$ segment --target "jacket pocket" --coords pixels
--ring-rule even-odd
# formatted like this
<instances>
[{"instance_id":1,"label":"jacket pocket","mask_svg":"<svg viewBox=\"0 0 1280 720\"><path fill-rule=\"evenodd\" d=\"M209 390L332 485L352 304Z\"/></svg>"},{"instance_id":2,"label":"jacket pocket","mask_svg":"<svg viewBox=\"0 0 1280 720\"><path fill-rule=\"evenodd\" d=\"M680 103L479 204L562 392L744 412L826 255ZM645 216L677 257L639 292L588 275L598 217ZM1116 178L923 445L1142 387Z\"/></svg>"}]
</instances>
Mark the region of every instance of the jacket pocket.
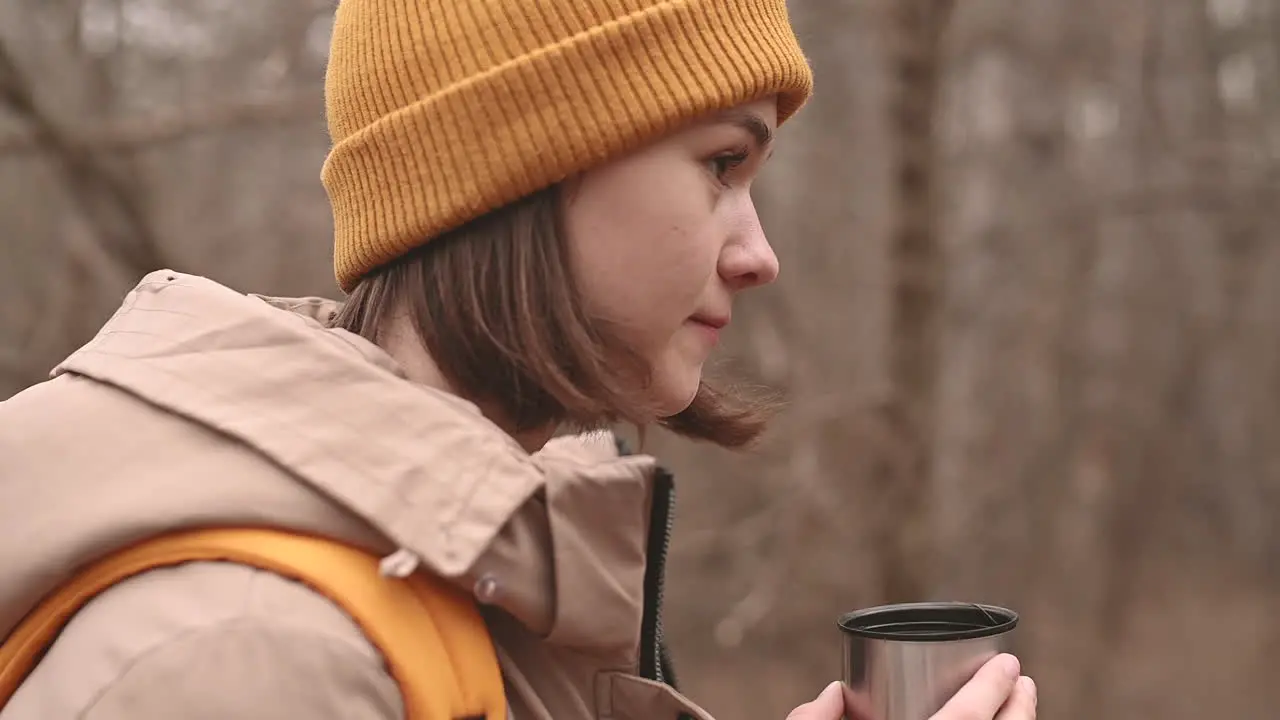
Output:
<instances>
[{"instance_id":1,"label":"jacket pocket","mask_svg":"<svg viewBox=\"0 0 1280 720\"><path fill-rule=\"evenodd\" d=\"M715 720L712 716L676 690L665 684L620 672L606 672L597 677L597 720L678 720L683 717L699 720Z\"/></svg>"}]
</instances>

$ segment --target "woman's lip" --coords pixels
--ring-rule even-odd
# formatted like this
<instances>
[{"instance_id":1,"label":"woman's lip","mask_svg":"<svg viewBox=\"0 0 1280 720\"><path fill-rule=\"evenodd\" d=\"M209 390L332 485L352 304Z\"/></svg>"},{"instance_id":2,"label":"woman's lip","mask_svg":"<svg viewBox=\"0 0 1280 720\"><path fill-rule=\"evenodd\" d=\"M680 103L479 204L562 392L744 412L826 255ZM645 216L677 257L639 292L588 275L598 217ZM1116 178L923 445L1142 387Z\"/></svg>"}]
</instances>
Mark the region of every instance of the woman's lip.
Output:
<instances>
[{"instance_id":1,"label":"woman's lip","mask_svg":"<svg viewBox=\"0 0 1280 720\"><path fill-rule=\"evenodd\" d=\"M702 333L707 336L713 346L718 343L720 328L707 321L699 319L691 319L689 323Z\"/></svg>"},{"instance_id":2,"label":"woman's lip","mask_svg":"<svg viewBox=\"0 0 1280 720\"><path fill-rule=\"evenodd\" d=\"M706 326L717 331L724 328L730 322L726 319L718 318L709 318L696 316L690 319L694 322Z\"/></svg>"}]
</instances>

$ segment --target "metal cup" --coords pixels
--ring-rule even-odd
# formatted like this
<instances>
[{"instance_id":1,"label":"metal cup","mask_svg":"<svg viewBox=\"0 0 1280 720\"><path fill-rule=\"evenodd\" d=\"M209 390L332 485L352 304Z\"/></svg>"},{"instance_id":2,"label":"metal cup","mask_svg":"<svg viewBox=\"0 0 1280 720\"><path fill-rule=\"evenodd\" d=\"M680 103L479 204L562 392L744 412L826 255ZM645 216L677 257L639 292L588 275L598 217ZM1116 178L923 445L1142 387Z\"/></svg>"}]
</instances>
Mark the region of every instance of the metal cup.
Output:
<instances>
[{"instance_id":1,"label":"metal cup","mask_svg":"<svg viewBox=\"0 0 1280 720\"><path fill-rule=\"evenodd\" d=\"M843 678L851 720L929 720L992 656L1009 651L1010 634L1018 623L1018 614L1001 607L958 602L937 602L887 605L852 612L838 618L843 637Z\"/></svg>"}]
</instances>

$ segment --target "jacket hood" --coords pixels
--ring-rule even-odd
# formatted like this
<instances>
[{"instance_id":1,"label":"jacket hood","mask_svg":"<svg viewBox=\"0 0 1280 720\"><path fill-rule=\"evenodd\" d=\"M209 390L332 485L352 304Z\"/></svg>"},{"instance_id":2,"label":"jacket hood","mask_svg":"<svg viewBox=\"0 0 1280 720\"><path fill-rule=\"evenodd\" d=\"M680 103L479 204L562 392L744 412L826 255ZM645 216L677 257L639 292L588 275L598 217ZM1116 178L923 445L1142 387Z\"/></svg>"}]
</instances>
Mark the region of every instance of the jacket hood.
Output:
<instances>
[{"instance_id":1,"label":"jacket hood","mask_svg":"<svg viewBox=\"0 0 1280 720\"><path fill-rule=\"evenodd\" d=\"M319 495L370 525L396 560L424 566L471 589L485 586L485 597L535 631L566 643L634 644L643 598L646 541L655 461L645 456L619 457L609 434L558 438L531 456L464 399L410 382L388 354L356 335L324 326L339 304L318 298L285 299L241 294L204 278L164 270L145 277L96 336L52 371L54 380L0 404L0 453L21 459L10 466L29 476L48 464L29 451L32 430L19 428L15 416L41 407L41 393L78 393L75 384L56 390L71 377L123 391L172 424L191 425L260 456L301 497ZM0 567L20 581L58 578L67 568L37 567L42 555L19 550L34 521L84 526L81 519L64 517L63 504L39 491L0 490ZM252 484L237 477L211 487L206 479L192 496L211 508L198 522L215 523L249 517L270 522ZM95 526L156 526L167 521L148 516L144 502L102 504ZM0 637L12 628L15 605L29 604L31 588L6 587L0 582ZM66 433L102 432L66 417ZM58 420L36 424L46 436ZM156 452L176 457L184 449L168 447ZM189 516L172 524L195 523Z\"/></svg>"}]
</instances>

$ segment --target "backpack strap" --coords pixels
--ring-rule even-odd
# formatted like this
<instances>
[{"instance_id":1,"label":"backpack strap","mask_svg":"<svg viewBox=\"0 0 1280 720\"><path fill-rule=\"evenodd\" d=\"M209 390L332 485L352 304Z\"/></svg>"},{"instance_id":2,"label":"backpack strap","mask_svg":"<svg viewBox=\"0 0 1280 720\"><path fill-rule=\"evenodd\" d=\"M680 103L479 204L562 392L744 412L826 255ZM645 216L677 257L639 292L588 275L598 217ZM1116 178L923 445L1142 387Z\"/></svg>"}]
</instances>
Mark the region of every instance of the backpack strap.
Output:
<instances>
[{"instance_id":1,"label":"backpack strap","mask_svg":"<svg viewBox=\"0 0 1280 720\"><path fill-rule=\"evenodd\" d=\"M150 539L114 553L77 574L30 613L0 647L0 709L4 706L70 618L97 594L123 580L146 571L194 561L228 561L262 569L302 583L334 602L352 617L373 645L380 651L403 696L407 720L455 720L463 717L505 720L507 707L502 677L488 630L472 599L460 589L422 571L401 580L380 575L378 557L336 541L293 532L268 529L228 528L179 532Z\"/></svg>"}]
</instances>

